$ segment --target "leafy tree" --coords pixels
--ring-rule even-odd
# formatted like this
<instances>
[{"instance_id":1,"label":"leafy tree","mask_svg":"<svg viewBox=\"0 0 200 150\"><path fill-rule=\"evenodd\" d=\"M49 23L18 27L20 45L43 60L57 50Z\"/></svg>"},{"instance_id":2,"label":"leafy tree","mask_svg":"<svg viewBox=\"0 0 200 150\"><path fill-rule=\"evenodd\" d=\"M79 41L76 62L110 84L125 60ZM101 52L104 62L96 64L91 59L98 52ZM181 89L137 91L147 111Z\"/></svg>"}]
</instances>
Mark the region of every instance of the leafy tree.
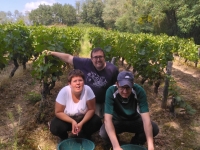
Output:
<instances>
[{"instance_id":1,"label":"leafy tree","mask_svg":"<svg viewBox=\"0 0 200 150\"><path fill-rule=\"evenodd\" d=\"M152 7L151 15L153 19L154 25L154 29L155 33L165 33L171 36L178 35L179 33L179 29L177 23L177 11L181 6L183 3L183 1L181 0L176 1L172 0L156 0L158 1L153 1L153 9Z\"/></svg>"},{"instance_id":2,"label":"leafy tree","mask_svg":"<svg viewBox=\"0 0 200 150\"><path fill-rule=\"evenodd\" d=\"M12 14L9 10L7 13L7 17L11 18L12 16Z\"/></svg>"},{"instance_id":3,"label":"leafy tree","mask_svg":"<svg viewBox=\"0 0 200 150\"><path fill-rule=\"evenodd\" d=\"M24 19L25 17L22 12L20 12L17 10L15 10L13 16L14 23L15 22L21 21L24 22Z\"/></svg>"},{"instance_id":4,"label":"leafy tree","mask_svg":"<svg viewBox=\"0 0 200 150\"><path fill-rule=\"evenodd\" d=\"M73 25L77 23L76 10L72 5L66 4L63 6L63 13L62 11L63 15L62 13L63 17L63 24L69 25Z\"/></svg>"},{"instance_id":5,"label":"leafy tree","mask_svg":"<svg viewBox=\"0 0 200 150\"><path fill-rule=\"evenodd\" d=\"M51 14L52 12L53 22L54 23L62 23L63 19L63 8L62 4L57 3L53 4L53 6L51 7L52 11Z\"/></svg>"},{"instance_id":6,"label":"leafy tree","mask_svg":"<svg viewBox=\"0 0 200 150\"><path fill-rule=\"evenodd\" d=\"M56 3L52 6L46 5L40 5L39 8L36 9L31 11L29 14L29 18L32 23L37 25L41 24L44 25L60 24L75 25L73 24L77 23L76 18L76 11L74 7L68 4L65 4L63 7L62 4Z\"/></svg>"},{"instance_id":7,"label":"leafy tree","mask_svg":"<svg viewBox=\"0 0 200 150\"><path fill-rule=\"evenodd\" d=\"M102 1L100 0L85 0L87 1L83 2L82 7L82 11L80 16L81 18L81 22L84 23L88 23L93 24L97 26L104 27L104 22L102 18L102 16L104 5Z\"/></svg>"},{"instance_id":8,"label":"leafy tree","mask_svg":"<svg viewBox=\"0 0 200 150\"><path fill-rule=\"evenodd\" d=\"M13 17L13 13L12 15L11 11L7 11L9 12L6 12L6 23L9 22L14 22Z\"/></svg>"},{"instance_id":9,"label":"leafy tree","mask_svg":"<svg viewBox=\"0 0 200 150\"><path fill-rule=\"evenodd\" d=\"M40 18L40 13L38 9L34 9L36 10L32 10L29 14L29 18L32 24L38 25L41 24L40 20L39 16Z\"/></svg>"},{"instance_id":10,"label":"leafy tree","mask_svg":"<svg viewBox=\"0 0 200 150\"><path fill-rule=\"evenodd\" d=\"M116 29L120 31L127 32L139 33L142 32L148 33L153 31L153 25L152 18L150 15L151 10L153 6L152 1L150 0L143 1L141 0L108 0L106 1L105 2L105 7L103 11L103 18L105 23L107 27Z\"/></svg>"},{"instance_id":11,"label":"leafy tree","mask_svg":"<svg viewBox=\"0 0 200 150\"><path fill-rule=\"evenodd\" d=\"M24 15L25 13L24 18L24 23L27 25L31 25L31 23L29 19L29 14L30 12L29 11L25 11Z\"/></svg>"},{"instance_id":12,"label":"leafy tree","mask_svg":"<svg viewBox=\"0 0 200 150\"><path fill-rule=\"evenodd\" d=\"M6 23L7 21L6 13L4 11L0 11L0 24Z\"/></svg>"},{"instance_id":13,"label":"leafy tree","mask_svg":"<svg viewBox=\"0 0 200 150\"><path fill-rule=\"evenodd\" d=\"M135 28L135 26L137 22L137 17L135 13L136 11L133 6L134 2L132 1L127 0L122 3L124 4L121 4L121 8L120 9L124 11L121 11L121 15L120 17L116 19L115 25L118 30L125 32L125 31L130 32L137 32Z\"/></svg>"},{"instance_id":14,"label":"leafy tree","mask_svg":"<svg viewBox=\"0 0 200 150\"><path fill-rule=\"evenodd\" d=\"M200 11L200 0L194 0L190 1L180 0L176 1L172 0L158 0L156 1L152 1L154 6L150 13L153 19L154 27L154 33L166 33L171 36L175 36L174 35L186 38L194 38L194 40L196 44L200 44L200 19L199 15Z\"/></svg>"},{"instance_id":15,"label":"leafy tree","mask_svg":"<svg viewBox=\"0 0 200 150\"><path fill-rule=\"evenodd\" d=\"M196 44L200 44L200 15L199 17L200 11L200 0L193 0L191 1L184 1L184 3L177 11L177 16L178 20L177 23L181 31L181 36L186 37L193 37Z\"/></svg>"},{"instance_id":16,"label":"leafy tree","mask_svg":"<svg viewBox=\"0 0 200 150\"><path fill-rule=\"evenodd\" d=\"M125 0L107 0L104 2L105 8L104 6L102 17L104 21L105 25L108 28L112 28L113 30L116 26L115 25L115 21L116 23L117 18L121 16L122 13L123 15L123 10L119 8L121 8L122 5L123 7L124 1Z\"/></svg>"},{"instance_id":17,"label":"leafy tree","mask_svg":"<svg viewBox=\"0 0 200 150\"><path fill-rule=\"evenodd\" d=\"M77 17L77 21L80 22L80 17L81 9L81 5L80 1L76 1L76 6L75 6Z\"/></svg>"},{"instance_id":18,"label":"leafy tree","mask_svg":"<svg viewBox=\"0 0 200 150\"><path fill-rule=\"evenodd\" d=\"M75 13L80 14L81 10L81 5L80 1L76 1L76 7L75 5L76 9L77 12Z\"/></svg>"},{"instance_id":19,"label":"leafy tree","mask_svg":"<svg viewBox=\"0 0 200 150\"><path fill-rule=\"evenodd\" d=\"M21 20L21 21L25 21L26 15L25 13L25 15L21 12L20 12L17 10L15 10L13 14L9 11L8 12L0 11L0 23L5 24L5 23L9 23L10 22L15 23Z\"/></svg>"},{"instance_id":20,"label":"leafy tree","mask_svg":"<svg viewBox=\"0 0 200 150\"><path fill-rule=\"evenodd\" d=\"M39 5L39 8L36 9L31 11L29 15L29 19L31 20L33 24L40 25L38 24L47 25L51 25L53 21L52 12L51 6L47 5Z\"/></svg>"}]
</instances>

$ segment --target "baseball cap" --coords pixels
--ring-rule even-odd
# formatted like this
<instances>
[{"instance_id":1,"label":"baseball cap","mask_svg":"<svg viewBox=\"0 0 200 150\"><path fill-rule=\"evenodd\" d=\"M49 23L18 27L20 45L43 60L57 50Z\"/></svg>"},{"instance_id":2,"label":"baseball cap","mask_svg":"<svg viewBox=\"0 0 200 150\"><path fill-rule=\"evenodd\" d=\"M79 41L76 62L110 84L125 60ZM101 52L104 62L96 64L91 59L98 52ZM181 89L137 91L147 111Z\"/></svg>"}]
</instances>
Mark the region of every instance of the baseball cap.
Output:
<instances>
[{"instance_id":1,"label":"baseball cap","mask_svg":"<svg viewBox=\"0 0 200 150\"><path fill-rule=\"evenodd\" d=\"M132 88L134 79L134 77L132 73L128 71L122 71L118 74L117 81L119 85L119 86L123 86L127 85L131 88Z\"/></svg>"}]
</instances>

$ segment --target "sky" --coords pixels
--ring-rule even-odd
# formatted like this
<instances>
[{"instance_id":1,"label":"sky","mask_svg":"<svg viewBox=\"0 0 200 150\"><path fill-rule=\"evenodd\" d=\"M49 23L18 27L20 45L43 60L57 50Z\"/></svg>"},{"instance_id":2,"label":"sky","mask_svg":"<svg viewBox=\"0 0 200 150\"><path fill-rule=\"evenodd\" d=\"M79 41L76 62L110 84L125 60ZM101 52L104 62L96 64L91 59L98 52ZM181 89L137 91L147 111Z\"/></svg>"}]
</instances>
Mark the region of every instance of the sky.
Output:
<instances>
[{"instance_id":1,"label":"sky","mask_svg":"<svg viewBox=\"0 0 200 150\"><path fill-rule=\"evenodd\" d=\"M76 0L0 0L0 11L2 11L6 12L11 11L13 14L15 10L18 10L20 12L30 11L34 9L38 8L38 7L40 4L51 5L54 3L59 3L63 5L65 4L69 4L73 6L75 6L75 4Z\"/></svg>"}]
</instances>

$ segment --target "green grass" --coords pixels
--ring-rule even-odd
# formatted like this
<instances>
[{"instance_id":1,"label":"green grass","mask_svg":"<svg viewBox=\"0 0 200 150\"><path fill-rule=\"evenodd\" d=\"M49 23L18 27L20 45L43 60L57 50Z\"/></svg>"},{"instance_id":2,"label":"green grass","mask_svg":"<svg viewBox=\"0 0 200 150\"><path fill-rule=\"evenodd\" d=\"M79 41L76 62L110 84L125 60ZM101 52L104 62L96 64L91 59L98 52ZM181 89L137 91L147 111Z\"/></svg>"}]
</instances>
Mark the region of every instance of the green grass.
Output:
<instances>
[{"instance_id":1,"label":"green grass","mask_svg":"<svg viewBox=\"0 0 200 150\"><path fill-rule=\"evenodd\" d=\"M85 34L83 39L81 43L81 51L79 55L82 57L86 57L86 58L90 57L91 45L89 42L89 40L87 36L87 34Z\"/></svg>"},{"instance_id":2,"label":"green grass","mask_svg":"<svg viewBox=\"0 0 200 150\"><path fill-rule=\"evenodd\" d=\"M29 102L34 104L41 100L42 98L41 94L34 92L28 92L25 96L26 100L30 101Z\"/></svg>"},{"instance_id":3,"label":"green grass","mask_svg":"<svg viewBox=\"0 0 200 150\"><path fill-rule=\"evenodd\" d=\"M8 143L0 143L0 149L6 149L6 148L8 145ZM11 144L10 143L10 145L11 145Z\"/></svg>"}]
</instances>

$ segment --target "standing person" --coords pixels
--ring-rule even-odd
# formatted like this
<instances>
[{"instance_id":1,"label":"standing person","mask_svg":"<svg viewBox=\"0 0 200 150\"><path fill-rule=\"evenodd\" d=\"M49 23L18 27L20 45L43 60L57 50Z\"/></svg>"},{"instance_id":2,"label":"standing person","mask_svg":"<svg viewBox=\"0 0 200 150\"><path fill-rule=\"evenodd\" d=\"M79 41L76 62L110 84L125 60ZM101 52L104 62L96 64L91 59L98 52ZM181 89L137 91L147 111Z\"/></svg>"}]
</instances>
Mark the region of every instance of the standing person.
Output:
<instances>
[{"instance_id":1,"label":"standing person","mask_svg":"<svg viewBox=\"0 0 200 150\"><path fill-rule=\"evenodd\" d=\"M104 110L105 94L107 89L116 82L117 76L119 72L117 67L111 63L105 61L105 54L102 48L94 48L91 52L90 56L92 57L90 58L82 58L73 56L69 54L51 51L48 51L47 54L50 55L55 56L68 63L74 66L74 69L79 69L84 72L85 78L85 84L91 87L95 95L96 99L96 108L95 113L102 118L103 118Z\"/></svg>"},{"instance_id":2,"label":"standing person","mask_svg":"<svg viewBox=\"0 0 200 150\"><path fill-rule=\"evenodd\" d=\"M135 136L131 139L130 143L139 145L143 145L147 141L148 146L148 150L154 150L153 137L157 135L159 131L157 124L151 121L149 111L146 94L143 88L137 84L134 83L134 77L132 73L127 71L123 71L118 74L116 85L109 87L106 93L105 106L104 123L100 130L100 136L106 141L110 141L114 150L122 150L116 135L125 132L135 133ZM136 108L139 107L139 109Z\"/></svg>"},{"instance_id":3,"label":"standing person","mask_svg":"<svg viewBox=\"0 0 200 150\"><path fill-rule=\"evenodd\" d=\"M90 139L91 135L97 131L99 131L100 128L102 124L101 118L95 114L95 96L92 90L89 86L85 85L84 84L84 76L83 72L77 69L71 71L68 76L68 85L62 88L58 94L56 99L55 108L55 118L51 121L50 126L50 130L53 135L60 137L61 141L68 138L68 131L72 131L72 134L80 135L80 131L84 137Z\"/></svg>"}]
</instances>

